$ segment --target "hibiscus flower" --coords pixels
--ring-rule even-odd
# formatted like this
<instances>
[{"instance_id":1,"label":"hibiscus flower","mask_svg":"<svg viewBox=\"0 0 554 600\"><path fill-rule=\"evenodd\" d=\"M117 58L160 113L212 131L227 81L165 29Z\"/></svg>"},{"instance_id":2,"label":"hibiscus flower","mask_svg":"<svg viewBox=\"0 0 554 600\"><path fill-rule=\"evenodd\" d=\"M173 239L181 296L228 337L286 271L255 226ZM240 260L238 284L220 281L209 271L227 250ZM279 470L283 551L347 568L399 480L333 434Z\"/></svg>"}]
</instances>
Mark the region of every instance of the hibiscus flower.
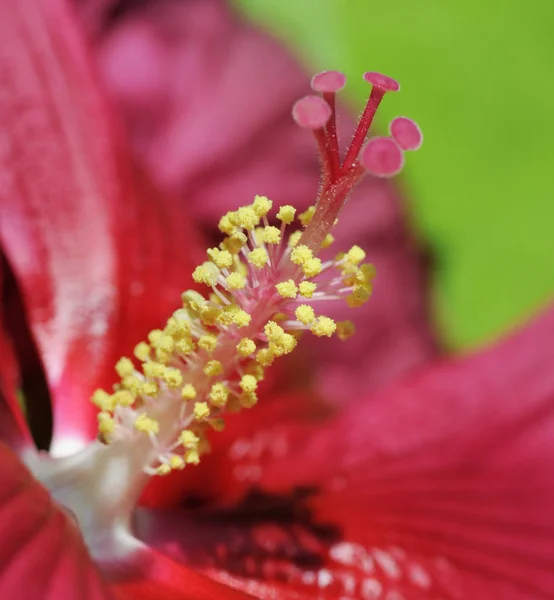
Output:
<instances>
[{"instance_id":1,"label":"hibiscus flower","mask_svg":"<svg viewBox=\"0 0 554 600\"><path fill-rule=\"evenodd\" d=\"M94 477L84 453L50 462L33 451L14 392L20 372L33 361L33 348L25 347L25 323L17 322L18 304L2 313L1 434L52 491L55 501L3 443L0 490L0 588L6 598L242 598L236 587L261 598L549 598L553 592L553 465L549 462L554 386L550 342L554 319L551 313L497 348L468 359L431 361L419 372L371 395L357 395L339 415L329 414L316 398L274 392L254 409L227 419L227 429L213 437L213 453L203 456L193 480L178 481L188 504L162 511L145 508L135 513L131 536L125 522L116 522L123 471L113 478ZM57 454L69 454L95 435L96 409L86 400L93 385L110 385L110 364L159 321L161 310L168 316L195 263L195 230L179 211L179 205L160 196L131 169L94 85L79 34L62 3L5 4L1 56L3 130L9 132L2 167L2 246L7 258L1 271L12 291L10 264L53 399L54 450ZM335 142L327 105L313 95L296 105L296 122L316 130L333 186L333 153L327 150ZM403 158L397 144L408 146L416 130L408 124L408 137L393 127L395 140L378 138L364 148L363 163L378 174L390 174ZM321 207L334 207L342 192L321 195L320 216L315 215L306 248L325 233L325 217L332 223L334 215ZM340 87L339 74L313 80L314 88L332 103L332 91ZM89 558L71 509L102 569L102 579ZM297 253L306 276L318 263L304 251ZM274 326L265 334L284 347L290 340ZM394 82L367 74L377 93ZM106 419L99 420L107 438L116 431ZM309 326L324 333L331 324L325 320ZM196 272L196 280L210 278L210 266ZM241 381L247 402L251 380ZM118 362L118 371L125 377L128 363ZM35 397L25 394L31 416ZM213 263L226 258L212 251ZM161 497L150 494L149 505Z\"/></svg>"}]
</instances>

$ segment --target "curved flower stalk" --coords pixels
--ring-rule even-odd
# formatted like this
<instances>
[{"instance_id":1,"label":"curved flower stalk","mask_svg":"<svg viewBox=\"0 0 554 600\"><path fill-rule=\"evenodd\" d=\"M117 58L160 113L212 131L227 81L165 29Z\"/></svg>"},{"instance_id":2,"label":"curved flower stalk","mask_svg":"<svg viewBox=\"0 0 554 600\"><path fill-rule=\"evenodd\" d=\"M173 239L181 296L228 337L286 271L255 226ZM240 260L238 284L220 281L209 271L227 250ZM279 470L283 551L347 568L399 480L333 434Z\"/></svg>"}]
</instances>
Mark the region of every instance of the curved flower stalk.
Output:
<instances>
[{"instance_id":1,"label":"curved flower stalk","mask_svg":"<svg viewBox=\"0 0 554 600\"><path fill-rule=\"evenodd\" d=\"M324 157L326 182L300 240L263 221L268 202L264 197L223 219L228 238L194 276L207 294L186 293L184 306L160 328L158 309L168 315L178 307L164 296L190 284L168 259L178 255L182 266L196 246L183 231L185 220L170 228L179 212L163 220L166 199L148 202L138 193L124 156L113 149L113 131L85 64L82 44L62 3L5 4L1 72L8 90L0 116L11 137L1 167L10 193L2 195L2 246L19 281L52 394L57 450L79 448L99 423L103 438L79 453L52 460L32 450L14 391L21 355L3 329L13 330L1 313L0 432L52 492L48 492L4 444L0 443L0 534L0 588L6 598L151 598L202 599L229 598L362 598L550 598L554 591L551 505L554 494L551 455L554 392L551 312L498 348L462 360L429 362L425 370L371 396L358 395L336 416L324 410L318 400L299 393L261 399L252 409L235 415L232 409L251 405L260 367L294 347L298 326L326 335L334 328L315 301L317 293L344 296L354 305L368 298L371 270L360 266L362 252L355 247L329 265L342 283L326 279L326 265L315 257L319 243L329 244L328 234L348 190L361 163L382 175L397 170L401 148L417 145L419 130L403 119L393 121L390 140L360 144L361 161L341 160L334 151L332 94L341 75L329 72L313 80L314 91L324 97L302 99L293 112L298 123L313 128ZM189 502L171 509L131 509L147 479L181 486ZM149 340L135 349L141 364L121 359L116 365L121 379L113 393L95 393L91 404L84 400L91 381L109 387L106 362L121 356L115 338L132 334ZM209 436L210 419L226 418L226 429ZM156 302L141 295L141 282L153 281ZM83 303L62 301L78 282ZM149 477L187 464L177 477ZM134 229L127 217L140 208L145 211ZM392 82L367 74L378 90ZM131 319L132 297L138 297L141 312ZM47 56L48 77L35 67ZM292 216L289 208L280 210L282 224ZM135 318L144 331L127 332ZM97 273L93 256L105 257ZM335 324L337 332L348 333L350 326ZM205 456L204 433L213 446ZM64 25L55 37L52 23ZM63 337L53 323L66 325Z\"/></svg>"}]
</instances>

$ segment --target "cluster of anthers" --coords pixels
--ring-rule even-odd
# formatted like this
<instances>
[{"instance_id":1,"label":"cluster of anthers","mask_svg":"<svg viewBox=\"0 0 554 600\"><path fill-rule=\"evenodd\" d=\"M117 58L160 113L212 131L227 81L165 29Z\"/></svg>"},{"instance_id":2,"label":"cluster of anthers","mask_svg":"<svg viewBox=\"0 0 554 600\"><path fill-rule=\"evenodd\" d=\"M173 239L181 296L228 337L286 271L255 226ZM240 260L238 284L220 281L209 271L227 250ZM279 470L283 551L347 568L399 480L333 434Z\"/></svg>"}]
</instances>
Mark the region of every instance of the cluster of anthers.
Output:
<instances>
[{"instance_id":1,"label":"cluster of anthers","mask_svg":"<svg viewBox=\"0 0 554 600\"><path fill-rule=\"evenodd\" d=\"M344 340L355 332L351 321L338 322L317 312L317 300L342 299L351 307L361 306L370 298L375 271L372 265L364 262L365 252L357 246L324 262L316 254L333 243L331 231L350 190L367 171L378 177L395 175L403 165L403 151L418 149L423 138L415 122L400 116L390 124L390 137L365 138L384 93L400 89L397 81L373 72L363 76L373 87L351 144L341 162L336 131L335 95L346 83L344 74L329 70L312 78L313 94L300 99L293 108L293 119L302 127L313 130L322 158L322 182L316 204L297 216L294 206L281 206L276 213L277 227L268 221L273 202L260 195L251 203L221 217L219 228L225 236L219 247L207 250L208 260L194 270L193 281L208 288L207 293L189 290L182 294L182 305L161 329L153 331L134 348L135 360L123 356L115 366L120 379L112 394L98 389L91 398L98 409L99 432L106 443L136 442L147 445L143 469L147 473L161 475L198 463L201 455L208 450L207 431L223 429L225 414L256 405L258 385L274 359L293 352L304 329L317 336L337 336ZM288 228L297 220L299 227L291 233Z\"/></svg>"}]
</instances>

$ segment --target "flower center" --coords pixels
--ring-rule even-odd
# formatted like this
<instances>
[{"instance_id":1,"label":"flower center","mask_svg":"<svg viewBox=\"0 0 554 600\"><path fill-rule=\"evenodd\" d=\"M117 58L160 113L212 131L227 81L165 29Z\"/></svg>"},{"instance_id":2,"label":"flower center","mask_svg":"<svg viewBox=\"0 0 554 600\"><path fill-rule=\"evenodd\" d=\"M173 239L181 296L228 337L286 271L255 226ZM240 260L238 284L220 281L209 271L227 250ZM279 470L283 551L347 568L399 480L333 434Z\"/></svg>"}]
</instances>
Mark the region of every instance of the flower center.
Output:
<instances>
[{"instance_id":1,"label":"flower center","mask_svg":"<svg viewBox=\"0 0 554 600\"><path fill-rule=\"evenodd\" d=\"M225 236L220 246L207 250L208 260L194 270L193 280L208 289L206 294L190 290L182 293L182 306L167 321L163 329L154 330L134 348L134 359L122 357L115 366L119 379L111 393L98 389L90 399L97 406L100 440L79 455L64 459L29 458L29 466L52 492L53 496L75 514L93 555L116 557L131 540L129 525L132 510L149 476L161 476L197 463L209 449L208 433L223 428L226 415L256 405L257 389L265 371L276 359L293 351L303 330L319 337L336 335L345 340L355 332L351 321L339 322L317 312L318 300L345 300L351 308L361 306L370 298L375 270L371 264L363 263L366 253L357 246L324 262L316 254L333 243L331 231L350 190L368 170L378 176L391 176L402 167L404 149L416 149L422 140L416 125L408 119L394 122L390 138L374 138L361 148L384 92L398 90L396 81L371 72L363 77L374 86L350 147L341 166L336 132L335 94L346 82L342 74L328 71L313 78L311 87L320 94L307 96L296 103L292 115L299 125L314 131L322 159L322 181L316 204L297 216L293 206L281 206L276 213L274 225L268 222L273 203L264 196L221 217L219 228Z\"/></svg>"}]
</instances>

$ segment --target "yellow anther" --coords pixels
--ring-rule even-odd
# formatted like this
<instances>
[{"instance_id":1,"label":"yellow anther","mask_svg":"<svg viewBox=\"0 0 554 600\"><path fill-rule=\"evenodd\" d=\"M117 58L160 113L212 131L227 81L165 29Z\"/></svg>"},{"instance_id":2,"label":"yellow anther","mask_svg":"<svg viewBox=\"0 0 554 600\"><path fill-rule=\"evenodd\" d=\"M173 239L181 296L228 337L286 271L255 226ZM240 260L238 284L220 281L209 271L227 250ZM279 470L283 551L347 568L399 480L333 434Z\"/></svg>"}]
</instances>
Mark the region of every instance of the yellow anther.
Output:
<instances>
[{"instance_id":1,"label":"yellow anther","mask_svg":"<svg viewBox=\"0 0 554 600\"><path fill-rule=\"evenodd\" d=\"M247 230L252 230L259 224L260 218L251 206L242 206L237 211L237 218L239 226Z\"/></svg>"},{"instance_id":2,"label":"yellow anther","mask_svg":"<svg viewBox=\"0 0 554 600\"><path fill-rule=\"evenodd\" d=\"M185 400L192 400L196 398L197 394L196 390L192 384L188 383L183 386L183 387L181 391L181 397Z\"/></svg>"},{"instance_id":3,"label":"yellow anther","mask_svg":"<svg viewBox=\"0 0 554 600\"><path fill-rule=\"evenodd\" d=\"M314 215L315 211L315 206L310 206L307 210L302 213L299 214L298 218L302 225L305 227L310 223Z\"/></svg>"},{"instance_id":4,"label":"yellow anther","mask_svg":"<svg viewBox=\"0 0 554 600\"><path fill-rule=\"evenodd\" d=\"M273 363L275 356L273 351L269 348L262 348L257 352L256 357L256 361L261 365L265 367L269 366Z\"/></svg>"},{"instance_id":5,"label":"yellow anther","mask_svg":"<svg viewBox=\"0 0 554 600\"><path fill-rule=\"evenodd\" d=\"M195 269L192 275L193 279L196 283L202 283L209 286L215 286L219 274L219 270L215 264L207 261L202 264Z\"/></svg>"},{"instance_id":6,"label":"yellow anther","mask_svg":"<svg viewBox=\"0 0 554 600\"><path fill-rule=\"evenodd\" d=\"M269 347L275 357L279 357L283 355L287 354L293 351L297 344L296 338L290 334L286 333L280 337L278 341L270 342Z\"/></svg>"},{"instance_id":7,"label":"yellow anther","mask_svg":"<svg viewBox=\"0 0 554 600\"><path fill-rule=\"evenodd\" d=\"M166 368L165 366L159 363L155 362L147 362L142 365L143 370L144 374L148 377L157 378L162 378Z\"/></svg>"},{"instance_id":8,"label":"yellow anther","mask_svg":"<svg viewBox=\"0 0 554 600\"><path fill-rule=\"evenodd\" d=\"M269 341L279 342L279 341L285 333L283 329L273 321L268 321L264 328L264 332L266 336Z\"/></svg>"},{"instance_id":9,"label":"yellow anther","mask_svg":"<svg viewBox=\"0 0 554 600\"><path fill-rule=\"evenodd\" d=\"M186 448L194 448L199 444L200 439L193 431L189 430L183 430L180 435L179 438L180 443Z\"/></svg>"},{"instance_id":10,"label":"yellow anther","mask_svg":"<svg viewBox=\"0 0 554 600\"><path fill-rule=\"evenodd\" d=\"M258 398L255 392L245 392L239 395L239 400L240 404L245 408L252 408L257 402Z\"/></svg>"},{"instance_id":11,"label":"yellow anther","mask_svg":"<svg viewBox=\"0 0 554 600\"><path fill-rule=\"evenodd\" d=\"M175 368L166 368L163 375L163 379L169 388L176 388L181 386L183 381L182 375L179 369Z\"/></svg>"},{"instance_id":12,"label":"yellow anther","mask_svg":"<svg viewBox=\"0 0 554 600\"><path fill-rule=\"evenodd\" d=\"M358 246L354 244L346 254L345 259L350 263L354 265L358 265L359 263L363 261L366 256L366 254L364 250Z\"/></svg>"},{"instance_id":13,"label":"yellow anther","mask_svg":"<svg viewBox=\"0 0 554 600\"><path fill-rule=\"evenodd\" d=\"M137 376L132 375L125 377L121 380L122 387L130 391L134 396L136 396L142 393L142 389L143 383Z\"/></svg>"},{"instance_id":14,"label":"yellow anther","mask_svg":"<svg viewBox=\"0 0 554 600\"><path fill-rule=\"evenodd\" d=\"M260 217L266 216L271 209L272 205L272 201L267 198L268 197L256 195L253 202L252 207L255 213Z\"/></svg>"},{"instance_id":15,"label":"yellow anther","mask_svg":"<svg viewBox=\"0 0 554 600\"><path fill-rule=\"evenodd\" d=\"M183 303L184 308L192 310L194 313L198 313L201 307L206 304L206 300L201 294L196 291L192 290L185 290L181 295L181 299Z\"/></svg>"},{"instance_id":16,"label":"yellow anther","mask_svg":"<svg viewBox=\"0 0 554 600\"><path fill-rule=\"evenodd\" d=\"M285 224L290 224L294 219L296 213L296 209L290 205L284 205L279 208L279 210L277 214L277 218Z\"/></svg>"},{"instance_id":17,"label":"yellow anther","mask_svg":"<svg viewBox=\"0 0 554 600\"><path fill-rule=\"evenodd\" d=\"M169 335L164 334L158 338L156 342L153 346L158 350L170 353L174 350L175 346L175 342L173 338Z\"/></svg>"},{"instance_id":18,"label":"yellow anther","mask_svg":"<svg viewBox=\"0 0 554 600\"><path fill-rule=\"evenodd\" d=\"M219 432L223 431L225 427L225 423L223 418L215 418L207 420L209 424L215 431Z\"/></svg>"},{"instance_id":19,"label":"yellow anther","mask_svg":"<svg viewBox=\"0 0 554 600\"><path fill-rule=\"evenodd\" d=\"M242 357L246 357L254 353L256 349L256 345L254 341L248 338L242 338L240 342L237 344L236 348L238 352Z\"/></svg>"},{"instance_id":20,"label":"yellow anther","mask_svg":"<svg viewBox=\"0 0 554 600\"><path fill-rule=\"evenodd\" d=\"M308 298L312 298L313 295L317 288L317 284L313 282L306 281L302 281L299 285L299 292L303 297Z\"/></svg>"},{"instance_id":21,"label":"yellow anther","mask_svg":"<svg viewBox=\"0 0 554 600\"><path fill-rule=\"evenodd\" d=\"M271 226L267 226L263 228L260 237L261 241L270 244L278 244L281 240L281 235L280 231L277 227Z\"/></svg>"},{"instance_id":22,"label":"yellow anther","mask_svg":"<svg viewBox=\"0 0 554 600\"><path fill-rule=\"evenodd\" d=\"M242 231L237 230L228 237L224 239L220 246L222 249L227 251L234 255L237 254L246 243L248 238Z\"/></svg>"},{"instance_id":23,"label":"yellow anther","mask_svg":"<svg viewBox=\"0 0 554 600\"><path fill-rule=\"evenodd\" d=\"M163 330L158 329L154 329L148 334L148 338L150 342L153 346L156 346L159 341L164 334Z\"/></svg>"},{"instance_id":24,"label":"yellow anther","mask_svg":"<svg viewBox=\"0 0 554 600\"><path fill-rule=\"evenodd\" d=\"M355 334L355 329L354 324L350 321L342 321L337 323L337 336L342 340L347 340Z\"/></svg>"},{"instance_id":25,"label":"yellow anther","mask_svg":"<svg viewBox=\"0 0 554 600\"><path fill-rule=\"evenodd\" d=\"M230 252L226 250L221 250L217 248L212 248L207 250L207 254L216 266L221 269L230 267L233 263L233 258Z\"/></svg>"},{"instance_id":26,"label":"yellow anther","mask_svg":"<svg viewBox=\"0 0 554 600\"><path fill-rule=\"evenodd\" d=\"M309 260L313 259L313 254L311 250L308 246L304 245L299 245L294 248L291 253L291 261L295 264L299 265L303 265Z\"/></svg>"},{"instance_id":27,"label":"yellow anther","mask_svg":"<svg viewBox=\"0 0 554 600\"><path fill-rule=\"evenodd\" d=\"M170 362L171 358L171 353L159 348L158 347L155 351L155 357L158 362L164 365L166 365Z\"/></svg>"},{"instance_id":28,"label":"yellow anther","mask_svg":"<svg viewBox=\"0 0 554 600\"><path fill-rule=\"evenodd\" d=\"M222 407L226 404L229 394L229 390L224 384L220 383L216 383L212 385L209 395L212 404L218 407Z\"/></svg>"},{"instance_id":29,"label":"yellow anther","mask_svg":"<svg viewBox=\"0 0 554 600\"><path fill-rule=\"evenodd\" d=\"M322 243L322 248L328 248L334 243L335 239L333 235L329 233L330 234L327 234Z\"/></svg>"},{"instance_id":30,"label":"yellow anther","mask_svg":"<svg viewBox=\"0 0 554 600\"><path fill-rule=\"evenodd\" d=\"M253 360L246 365L245 370L247 373L253 375L258 381L262 381L264 378L264 367Z\"/></svg>"},{"instance_id":31,"label":"yellow anther","mask_svg":"<svg viewBox=\"0 0 554 600\"><path fill-rule=\"evenodd\" d=\"M198 341L198 346L208 352L212 352L215 348L217 344L217 337L212 334L207 334L201 336Z\"/></svg>"},{"instance_id":32,"label":"yellow anther","mask_svg":"<svg viewBox=\"0 0 554 600\"><path fill-rule=\"evenodd\" d=\"M306 325L312 323L315 319L315 314L314 310L311 306L303 304L297 307L295 311L295 315L298 321Z\"/></svg>"},{"instance_id":33,"label":"yellow anther","mask_svg":"<svg viewBox=\"0 0 554 600\"><path fill-rule=\"evenodd\" d=\"M195 402L193 412L195 418L198 420L204 420L208 418L210 414L210 410L208 404L205 402Z\"/></svg>"},{"instance_id":34,"label":"yellow anther","mask_svg":"<svg viewBox=\"0 0 554 600\"><path fill-rule=\"evenodd\" d=\"M195 449L188 449L184 456L184 459L187 464L192 464L196 465L199 464L200 460L198 451Z\"/></svg>"},{"instance_id":35,"label":"yellow anther","mask_svg":"<svg viewBox=\"0 0 554 600\"><path fill-rule=\"evenodd\" d=\"M316 336L320 337L324 336L331 337L336 330L337 326L334 320L328 317L320 316L311 326L311 330Z\"/></svg>"},{"instance_id":36,"label":"yellow anther","mask_svg":"<svg viewBox=\"0 0 554 600\"><path fill-rule=\"evenodd\" d=\"M218 226L220 230L224 233L228 235L232 235L236 228L238 224L237 213L234 211L230 211L223 216L222 216L219 222Z\"/></svg>"},{"instance_id":37,"label":"yellow anther","mask_svg":"<svg viewBox=\"0 0 554 600\"><path fill-rule=\"evenodd\" d=\"M126 357L121 357L114 367L118 375L122 378L132 375L134 371L134 367L132 361Z\"/></svg>"},{"instance_id":38,"label":"yellow anther","mask_svg":"<svg viewBox=\"0 0 554 600\"><path fill-rule=\"evenodd\" d=\"M105 391L101 389L97 389L91 396L91 402L96 406L102 411L109 411L113 410L114 406L113 397Z\"/></svg>"},{"instance_id":39,"label":"yellow anther","mask_svg":"<svg viewBox=\"0 0 554 600\"><path fill-rule=\"evenodd\" d=\"M132 394L126 390L119 390L112 395L112 399L114 406L118 406L127 407L131 406L134 402L134 398Z\"/></svg>"},{"instance_id":40,"label":"yellow anther","mask_svg":"<svg viewBox=\"0 0 554 600\"><path fill-rule=\"evenodd\" d=\"M256 267L261 268L265 267L269 260L268 252L263 248L257 248L248 254L248 261Z\"/></svg>"},{"instance_id":41,"label":"yellow anther","mask_svg":"<svg viewBox=\"0 0 554 600\"><path fill-rule=\"evenodd\" d=\"M241 389L245 392L249 393L253 392L257 389L258 383L257 379L253 375L247 374L242 376L239 384Z\"/></svg>"},{"instance_id":42,"label":"yellow anther","mask_svg":"<svg viewBox=\"0 0 554 600\"><path fill-rule=\"evenodd\" d=\"M322 261L318 258L311 258L305 262L302 266L303 272L306 277L314 277L320 274L322 270Z\"/></svg>"},{"instance_id":43,"label":"yellow anther","mask_svg":"<svg viewBox=\"0 0 554 600\"><path fill-rule=\"evenodd\" d=\"M369 283L373 281L376 275L376 270L374 265L369 263L365 263L360 266L360 271L363 277L364 282Z\"/></svg>"},{"instance_id":44,"label":"yellow anther","mask_svg":"<svg viewBox=\"0 0 554 600\"><path fill-rule=\"evenodd\" d=\"M221 311L217 306L211 306L207 304L200 308L199 312L202 323L206 325L210 326L214 325Z\"/></svg>"},{"instance_id":45,"label":"yellow anther","mask_svg":"<svg viewBox=\"0 0 554 600\"><path fill-rule=\"evenodd\" d=\"M369 300L371 293L365 286L360 285L355 287L350 295L346 299L347 303L349 307L359 307L366 303Z\"/></svg>"},{"instance_id":46,"label":"yellow anther","mask_svg":"<svg viewBox=\"0 0 554 600\"><path fill-rule=\"evenodd\" d=\"M172 469L176 470L180 470L184 468L185 466L185 462L184 458L181 457L176 455L172 455L169 460L169 465Z\"/></svg>"},{"instance_id":47,"label":"yellow anther","mask_svg":"<svg viewBox=\"0 0 554 600\"><path fill-rule=\"evenodd\" d=\"M232 318L232 322L239 328L241 328L249 325L252 317L247 313L243 310L238 310L233 314Z\"/></svg>"},{"instance_id":48,"label":"yellow anther","mask_svg":"<svg viewBox=\"0 0 554 600\"><path fill-rule=\"evenodd\" d=\"M146 433L150 433L157 434L159 431L159 425L158 421L152 418L148 417L146 413L142 413L134 420L134 426L136 430Z\"/></svg>"},{"instance_id":49,"label":"yellow anther","mask_svg":"<svg viewBox=\"0 0 554 600\"><path fill-rule=\"evenodd\" d=\"M158 392L158 388L156 384L152 382L144 382L141 387L141 394L145 396L154 397L156 396Z\"/></svg>"},{"instance_id":50,"label":"yellow anther","mask_svg":"<svg viewBox=\"0 0 554 600\"><path fill-rule=\"evenodd\" d=\"M298 289L293 279L289 279L289 280L276 284L277 291L281 297L286 298L296 298Z\"/></svg>"},{"instance_id":51,"label":"yellow anther","mask_svg":"<svg viewBox=\"0 0 554 600\"><path fill-rule=\"evenodd\" d=\"M115 427L115 422L113 418L110 413L103 411L98 413L97 417L98 421L98 431L103 434L109 434L113 432Z\"/></svg>"},{"instance_id":52,"label":"yellow anther","mask_svg":"<svg viewBox=\"0 0 554 600\"><path fill-rule=\"evenodd\" d=\"M156 474L160 476L164 476L168 475L171 471L172 470L169 464L163 463L156 468Z\"/></svg>"},{"instance_id":53,"label":"yellow anther","mask_svg":"<svg viewBox=\"0 0 554 600\"><path fill-rule=\"evenodd\" d=\"M135 346L134 351L134 355L139 361L144 362L149 358L150 354L150 346L145 342L141 342Z\"/></svg>"},{"instance_id":54,"label":"yellow anther","mask_svg":"<svg viewBox=\"0 0 554 600\"><path fill-rule=\"evenodd\" d=\"M175 344L175 349L182 354L185 355L191 354L195 350L195 346L194 342L191 337L187 337L177 341Z\"/></svg>"},{"instance_id":55,"label":"yellow anther","mask_svg":"<svg viewBox=\"0 0 554 600\"><path fill-rule=\"evenodd\" d=\"M246 285L247 280L245 276L238 272L234 272L226 277L226 283L228 288L232 290L239 289L243 289Z\"/></svg>"},{"instance_id":56,"label":"yellow anther","mask_svg":"<svg viewBox=\"0 0 554 600\"><path fill-rule=\"evenodd\" d=\"M293 248L293 247L297 246L298 243L302 235L302 231L295 231L289 236L288 245L289 247Z\"/></svg>"},{"instance_id":57,"label":"yellow anther","mask_svg":"<svg viewBox=\"0 0 554 600\"><path fill-rule=\"evenodd\" d=\"M211 376L215 376L219 375L223 373L223 367L220 361L216 360L210 360L204 365L203 371L206 375Z\"/></svg>"},{"instance_id":58,"label":"yellow anther","mask_svg":"<svg viewBox=\"0 0 554 600\"><path fill-rule=\"evenodd\" d=\"M174 317L170 317L164 330L167 336L169 336L174 340L179 340L190 335L190 322L187 320L179 319Z\"/></svg>"}]
</instances>

